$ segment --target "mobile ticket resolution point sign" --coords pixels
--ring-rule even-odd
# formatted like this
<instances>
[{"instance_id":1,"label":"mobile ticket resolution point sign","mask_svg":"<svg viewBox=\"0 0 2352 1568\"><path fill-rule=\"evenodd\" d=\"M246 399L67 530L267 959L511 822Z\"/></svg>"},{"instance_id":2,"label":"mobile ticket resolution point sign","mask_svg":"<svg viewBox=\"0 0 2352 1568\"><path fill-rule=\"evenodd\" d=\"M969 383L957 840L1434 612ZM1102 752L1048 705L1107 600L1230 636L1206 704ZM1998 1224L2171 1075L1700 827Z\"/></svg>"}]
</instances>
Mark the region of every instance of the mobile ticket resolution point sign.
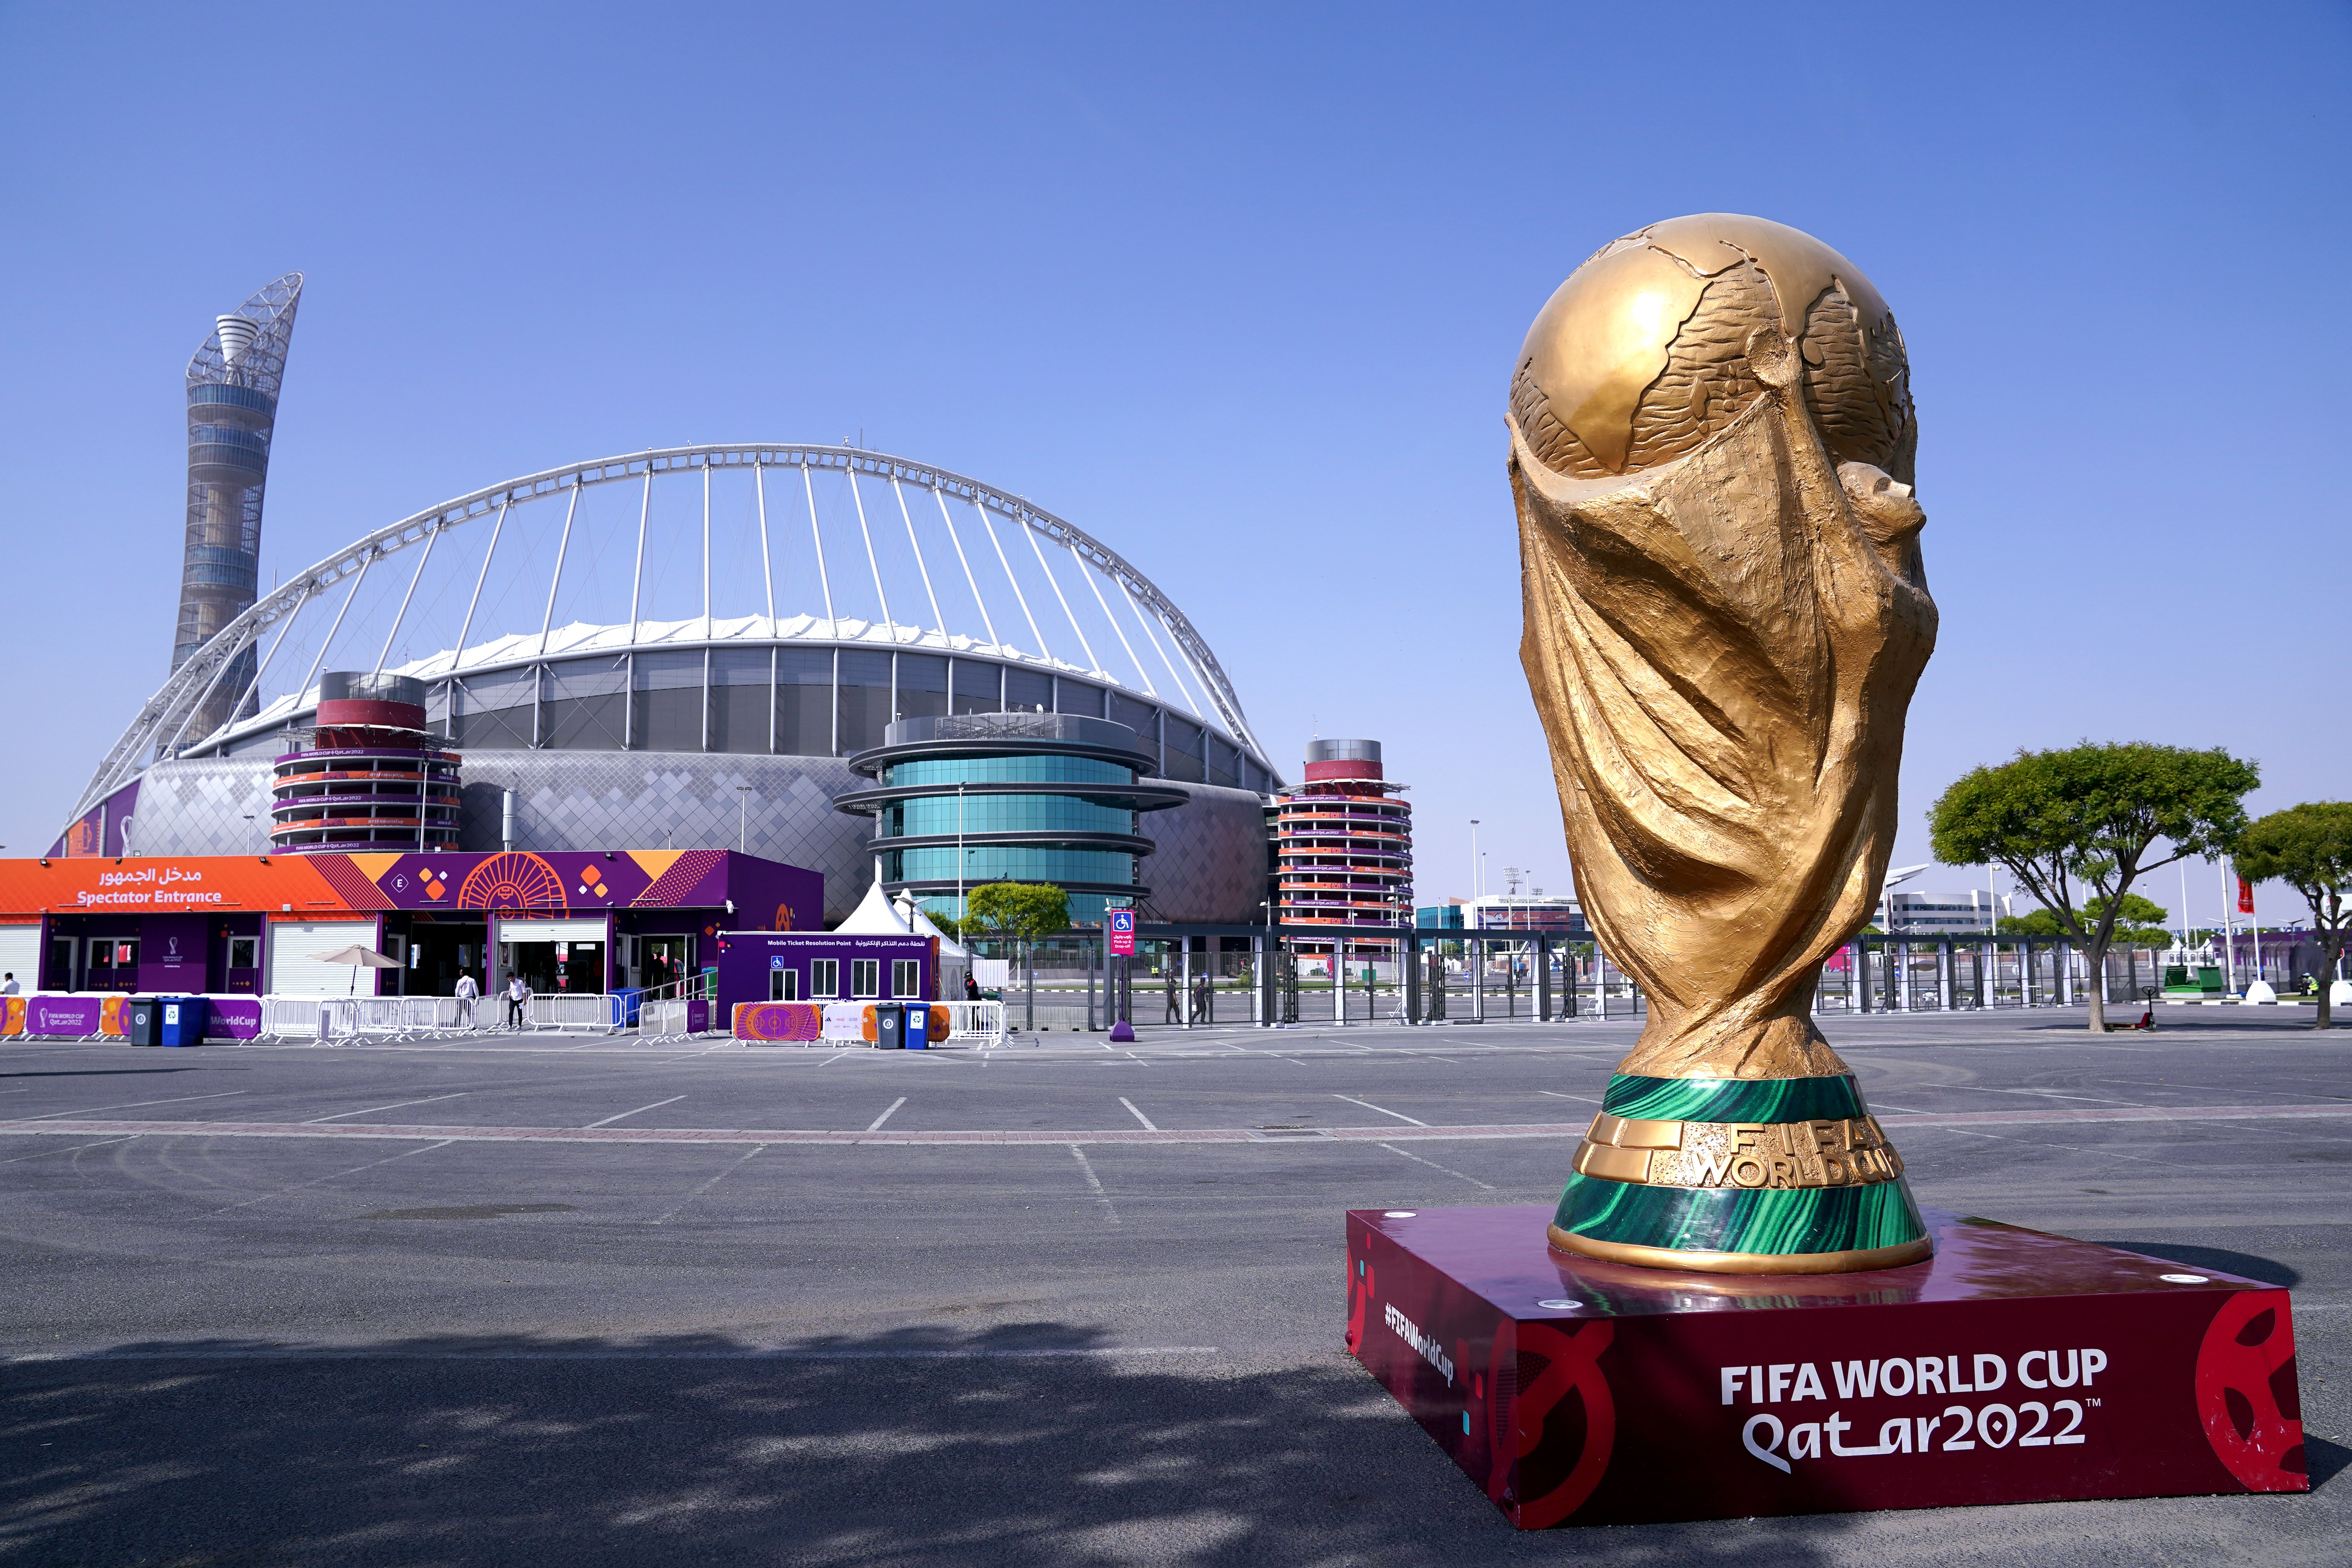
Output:
<instances>
[{"instance_id":1,"label":"mobile ticket resolution point sign","mask_svg":"<svg viewBox=\"0 0 2352 1568\"><path fill-rule=\"evenodd\" d=\"M1108 912L1109 952L1112 956L1133 956L1135 950L1136 914L1132 910L1115 910Z\"/></svg>"},{"instance_id":2,"label":"mobile ticket resolution point sign","mask_svg":"<svg viewBox=\"0 0 2352 1568\"><path fill-rule=\"evenodd\" d=\"M1514 1524L1524 1529L2065 1500L2308 1490L2288 1292L2263 1282L1944 1211L1924 1211L1937 1246L1932 1259L1897 1268L1832 1275L1726 1275L1617 1265L1548 1248L1530 1206L1349 1212L1347 1346Z\"/></svg>"}]
</instances>

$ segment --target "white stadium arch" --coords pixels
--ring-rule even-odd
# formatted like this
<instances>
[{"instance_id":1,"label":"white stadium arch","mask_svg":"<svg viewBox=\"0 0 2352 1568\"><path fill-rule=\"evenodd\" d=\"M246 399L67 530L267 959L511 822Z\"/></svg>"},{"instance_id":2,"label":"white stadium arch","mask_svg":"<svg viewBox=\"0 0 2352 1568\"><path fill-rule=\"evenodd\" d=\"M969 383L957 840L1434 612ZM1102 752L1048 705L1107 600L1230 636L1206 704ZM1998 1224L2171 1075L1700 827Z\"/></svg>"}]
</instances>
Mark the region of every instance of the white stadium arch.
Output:
<instances>
[{"instance_id":1,"label":"white stadium arch","mask_svg":"<svg viewBox=\"0 0 2352 1568\"><path fill-rule=\"evenodd\" d=\"M936 467L852 446L733 444L674 447L564 466L483 489L372 532L267 592L187 659L142 707L89 780L72 821L110 823L132 853L220 854L261 847L269 823L268 762L314 714L322 674L352 670L411 676L425 683L431 724L466 758L459 828L467 842L497 843L509 800L529 847L740 847L823 872L829 915L842 915L872 878L871 819L837 813L833 800L866 784L847 764L893 721L934 714L1043 709L1125 723L1190 803L1152 817L1149 906L1172 919L1250 920L1265 893L1263 797L1281 786L1225 670L1189 617L1129 561L1092 534L1014 494Z\"/></svg>"}]
</instances>

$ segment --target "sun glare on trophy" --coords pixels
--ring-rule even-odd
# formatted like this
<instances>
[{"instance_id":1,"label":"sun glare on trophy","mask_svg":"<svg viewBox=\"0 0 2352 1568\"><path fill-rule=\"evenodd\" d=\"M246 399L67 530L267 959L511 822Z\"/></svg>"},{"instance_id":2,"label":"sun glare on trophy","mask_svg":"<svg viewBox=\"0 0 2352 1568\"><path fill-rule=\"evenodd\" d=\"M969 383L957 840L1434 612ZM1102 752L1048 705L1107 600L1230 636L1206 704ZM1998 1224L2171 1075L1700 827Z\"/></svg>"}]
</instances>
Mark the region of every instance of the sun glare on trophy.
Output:
<instances>
[{"instance_id":1,"label":"sun glare on trophy","mask_svg":"<svg viewBox=\"0 0 2352 1568\"><path fill-rule=\"evenodd\" d=\"M1543 307L1526 338L1512 379L1510 415L1535 457L1557 473L1591 479L1636 473L1687 455L1754 405L1759 389L1744 354L1750 333L1761 324L1778 324L1803 352L1806 393L1832 461L1865 461L1911 483L1916 435L1905 348L1892 314L1872 283L1843 256L1801 230L1751 216L1712 213L1668 220L1611 243L1577 269Z\"/></svg>"}]
</instances>

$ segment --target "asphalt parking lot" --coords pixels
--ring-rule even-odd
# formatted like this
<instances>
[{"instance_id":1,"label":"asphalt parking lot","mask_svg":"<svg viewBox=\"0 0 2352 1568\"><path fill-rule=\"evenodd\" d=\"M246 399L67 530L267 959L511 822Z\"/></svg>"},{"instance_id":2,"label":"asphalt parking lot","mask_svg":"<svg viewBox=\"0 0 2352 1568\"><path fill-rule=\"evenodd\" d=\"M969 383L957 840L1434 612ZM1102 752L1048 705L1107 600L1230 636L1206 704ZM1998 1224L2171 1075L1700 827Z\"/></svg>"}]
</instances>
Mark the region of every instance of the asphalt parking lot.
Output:
<instances>
[{"instance_id":1,"label":"asphalt parking lot","mask_svg":"<svg viewBox=\"0 0 2352 1568\"><path fill-rule=\"evenodd\" d=\"M2352 1557L2345 1390L2352 1292L2352 1031L2315 1034L2305 1016L2181 1008L2156 1033L2089 1037L2074 1013L1832 1021L1924 1201L2294 1287L2312 1495L1951 1510L1517 1535L1340 1348L1345 1208L1550 1202L1633 1024L1150 1032L1131 1050L1074 1034L996 1049L901 1053L499 1038L334 1048L0 1046L0 1563L1475 1563L1596 1558L1613 1563L2340 1563Z\"/></svg>"}]
</instances>

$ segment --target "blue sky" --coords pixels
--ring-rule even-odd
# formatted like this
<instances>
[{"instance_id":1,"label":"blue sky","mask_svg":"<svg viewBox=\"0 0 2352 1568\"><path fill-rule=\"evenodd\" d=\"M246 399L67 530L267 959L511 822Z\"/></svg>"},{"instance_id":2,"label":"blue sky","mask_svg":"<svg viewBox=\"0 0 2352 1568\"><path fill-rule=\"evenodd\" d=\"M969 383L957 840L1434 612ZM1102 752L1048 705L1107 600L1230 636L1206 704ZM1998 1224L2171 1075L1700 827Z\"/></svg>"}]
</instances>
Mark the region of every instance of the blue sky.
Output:
<instances>
[{"instance_id":1,"label":"blue sky","mask_svg":"<svg viewBox=\"0 0 2352 1568\"><path fill-rule=\"evenodd\" d=\"M1754 212L1817 233L1872 276L1906 334L1922 424L1918 477L1942 639L1913 709L1897 862L1926 859L1925 808L1968 766L2085 737L2225 746L2263 764L2258 809L2345 795L2346 323L2334 273L2351 248L2346 133L2352 24L2342 5L1192 7L37 6L0 5L0 259L15 374L0 381L9 613L0 623L17 746L0 785L0 842L21 853L48 841L100 754L167 670L184 492L183 368L214 316L287 268L309 274L271 468L263 571L293 572L363 532L457 493L574 458L693 440L865 441L1027 494L1119 547L1185 606L1233 675L1261 737L1290 770L1310 733L1380 737L1419 813L1423 901L1469 891L1468 817L1489 858L1564 891L1565 860L1549 766L1517 660L1520 605L1501 414L1512 356L1535 310L1585 255L1617 234L1686 211Z\"/></svg>"}]
</instances>

